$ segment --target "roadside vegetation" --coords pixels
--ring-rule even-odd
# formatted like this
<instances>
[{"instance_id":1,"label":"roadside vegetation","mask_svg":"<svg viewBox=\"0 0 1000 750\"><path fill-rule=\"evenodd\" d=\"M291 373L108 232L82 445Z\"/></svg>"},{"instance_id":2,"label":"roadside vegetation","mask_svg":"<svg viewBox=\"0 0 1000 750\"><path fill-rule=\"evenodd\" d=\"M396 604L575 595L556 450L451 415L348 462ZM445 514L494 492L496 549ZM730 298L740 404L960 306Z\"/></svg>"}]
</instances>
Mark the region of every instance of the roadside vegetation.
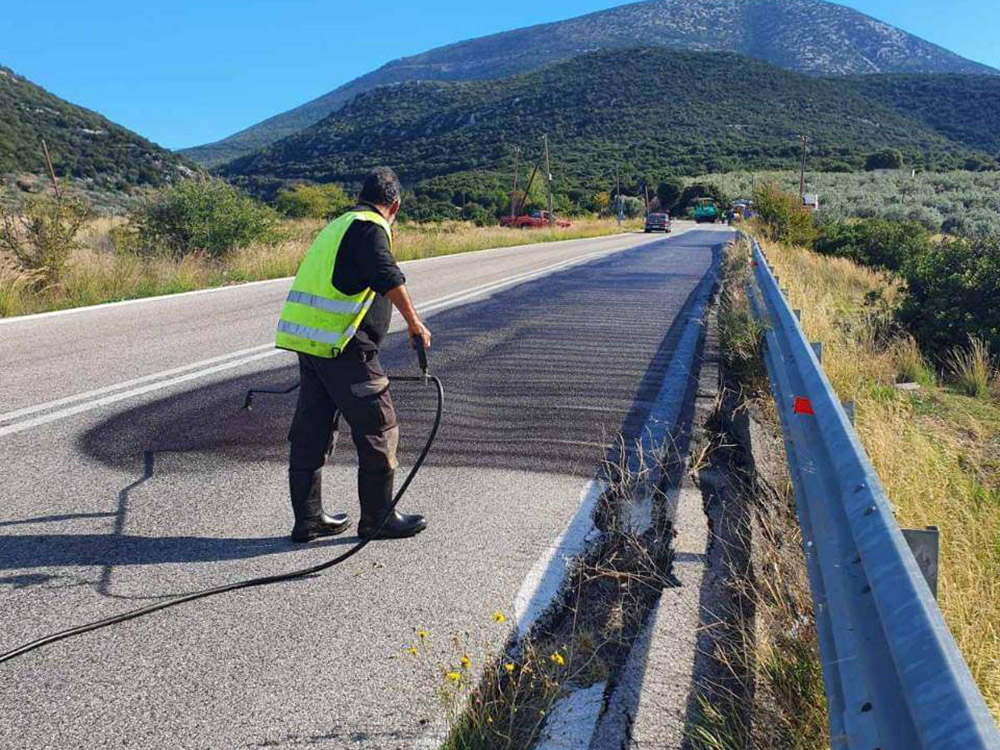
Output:
<instances>
[{"instance_id":1,"label":"roadside vegetation","mask_svg":"<svg viewBox=\"0 0 1000 750\"><path fill-rule=\"evenodd\" d=\"M803 310L803 324L810 339L824 342L823 366L841 400L855 402L857 431L882 481L902 527L917 528L933 525L941 529L940 607L994 715L1000 717L1000 385L997 372L996 271L1000 248L992 238L931 239L919 228L868 222L843 224L834 232L821 229L817 246L830 254L774 239L786 232L779 215L762 215L758 232L794 306ZM918 383L916 391L897 387L900 383Z\"/></svg>"},{"instance_id":2,"label":"roadside vegetation","mask_svg":"<svg viewBox=\"0 0 1000 750\"><path fill-rule=\"evenodd\" d=\"M123 216L95 216L85 199L37 194L15 206L0 207L0 317L208 288L220 285L292 276L312 240L329 219L350 203L343 191L311 186L295 188L280 196L275 209L251 199L226 183L186 181L150 194ZM608 235L641 226L635 220L620 227L614 219L590 216L574 218L571 228L515 230L460 220L431 223L401 223L394 230L394 251L398 259L405 260L491 248Z\"/></svg>"},{"instance_id":3,"label":"roadside vegetation","mask_svg":"<svg viewBox=\"0 0 1000 750\"><path fill-rule=\"evenodd\" d=\"M806 192L819 194L820 210L816 216L819 223L851 219L882 218L895 222L908 221L919 223L931 234L978 235L1000 234L1000 171L951 171L935 172L918 170L914 177L911 173L910 164L904 163L904 169L887 171L807 172ZM798 194L799 172L795 170L781 171L716 173L697 178L687 178L686 183L705 182L714 184L731 197L749 197L756 186L771 183L783 191Z\"/></svg>"},{"instance_id":4,"label":"roadside vegetation","mask_svg":"<svg viewBox=\"0 0 1000 750\"><path fill-rule=\"evenodd\" d=\"M717 576L723 581L724 599L715 615L719 619L712 656L718 671L706 695L701 695L689 731L695 750L746 750L759 747L774 750L820 750L829 746L824 687L810 591L794 499L783 460L768 461L765 453L750 455L747 429L736 424L754 422L764 427L775 457L781 456L780 426L770 393L761 353L765 327L752 316L745 290L750 277L748 247L742 242L729 247L724 261L719 308L719 332L724 391L712 423L715 435L706 470L727 475L726 513L712 524L718 547L724 550L725 564Z\"/></svg>"}]
</instances>

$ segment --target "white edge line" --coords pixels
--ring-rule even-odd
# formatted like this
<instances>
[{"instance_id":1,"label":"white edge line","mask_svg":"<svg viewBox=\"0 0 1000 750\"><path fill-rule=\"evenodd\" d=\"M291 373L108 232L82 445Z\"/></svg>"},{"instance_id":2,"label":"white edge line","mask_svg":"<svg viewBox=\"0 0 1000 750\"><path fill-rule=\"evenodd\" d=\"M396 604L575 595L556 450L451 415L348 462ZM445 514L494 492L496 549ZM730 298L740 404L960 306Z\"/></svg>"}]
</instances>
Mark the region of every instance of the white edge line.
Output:
<instances>
[{"instance_id":1,"label":"white edge line","mask_svg":"<svg viewBox=\"0 0 1000 750\"><path fill-rule=\"evenodd\" d=\"M186 382L208 375L234 368L250 362L267 358L284 353L283 350L272 349L258 354L187 374L165 381L161 381L148 385L101 398L4 427L0 427L0 437L16 433L123 400L146 393Z\"/></svg>"},{"instance_id":2,"label":"white edge line","mask_svg":"<svg viewBox=\"0 0 1000 750\"><path fill-rule=\"evenodd\" d=\"M283 350L272 349L273 344L263 344L256 347L231 353L210 359L82 393L0 415L0 422L83 400L95 396L99 398L52 412L38 417L0 427L0 437L17 433L129 398L176 385L233 368L257 360L280 354ZM486 295L505 287L518 284L602 256L614 254L617 250L603 250L551 264L536 270L444 296L417 306L420 312L432 312L464 302L470 299ZM168 377L203 365L222 361L227 363L202 369L177 377ZM123 391L121 389L151 381L157 382ZM233 357L268 350L240 359L230 361ZM104 395L115 391L121 391L113 395Z\"/></svg>"},{"instance_id":3,"label":"white edge line","mask_svg":"<svg viewBox=\"0 0 1000 750\"><path fill-rule=\"evenodd\" d=\"M515 598L514 609L518 637L523 638L557 598L576 558L584 552L587 538L595 528L593 516L597 502L607 487L602 480L592 479L581 489L577 509L569 523L563 531L538 559L526 576Z\"/></svg>"},{"instance_id":4,"label":"white edge line","mask_svg":"<svg viewBox=\"0 0 1000 750\"><path fill-rule=\"evenodd\" d=\"M272 348L272 344L265 344L203 360L141 377L69 396L52 401L20 409L0 415L0 423L7 422L17 418L67 404L93 397L178 374L197 368L212 365L232 358L250 354Z\"/></svg>"},{"instance_id":5,"label":"white edge line","mask_svg":"<svg viewBox=\"0 0 1000 750\"><path fill-rule=\"evenodd\" d=\"M203 289L117 301L11 317L0 317L0 326L48 318L116 308L129 305L176 299L183 299L187 297L291 281L294 277L290 276L220 286ZM632 236L633 233L621 233L587 238L579 238L540 243L532 243L524 245L513 245L479 250L445 254L424 258L405 260L398 264L402 266L450 258L505 251L512 251L541 246L554 246L570 243L600 240L609 240ZM682 232L691 229L686 227Z\"/></svg>"}]
</instances>

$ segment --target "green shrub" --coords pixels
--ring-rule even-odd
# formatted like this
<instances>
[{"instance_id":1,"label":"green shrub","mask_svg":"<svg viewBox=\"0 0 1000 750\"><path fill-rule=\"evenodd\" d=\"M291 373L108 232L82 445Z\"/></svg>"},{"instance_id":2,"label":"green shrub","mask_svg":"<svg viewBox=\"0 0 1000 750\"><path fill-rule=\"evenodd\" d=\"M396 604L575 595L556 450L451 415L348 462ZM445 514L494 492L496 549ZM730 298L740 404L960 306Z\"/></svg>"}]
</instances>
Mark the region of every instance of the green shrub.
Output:
<instances>
[{"instance_id":1,"label":"green shrub","mask_svg":"<svg viewBox=\"0 0 1000 750\"><path fill-rule=\"evenodd\" d=\"M888 148L869 154L866 158L865 169L871 171L881 169L900 169L903 165L903 154L897 149Z\"/></svg>"},{"instance_id":2,"label":"green shrub","mask_svg":"<svg viewBox=\"0 0 1000 750\"><path fill-rule=\"evenodd\" d=\"M177 257L200 251L218 259L235 249L247 247L254 242L274 238L277 227L277 216L273 209L250 198L231 185L218 180L195 181L191 180L164 189L154 194L135 210L129 219L133 241L124 243L127 248L143 254L166 253Z\"/></svg>"},{"instance_id":3,"label":"green shrub","mask_svg":"<svg viewBox=\"0 0 1000 750\"><path fill-rule=\"evenodd\" d=\"M658 184L656 191L656 195L659 200L661 209L667 211L672 211L682 196L684 189L683 182L677 178L668 178Z\"/></svg>"},{"instance_id":4,"label":"green shrub","mask_svg":"<svg viewBox=\"0 0 1000 750\"><path fill-rule=\"evenodd\" d=\"M951 239L931 245L928 250L904 264L903 273L908 289L898 314L901 322L908 327L924 350L940 356L955 347L965 346L970 335L982 339L992 351L1000 351L1000 266L1000 238Z\"/></svg>"},{"instance_id":5,"label":"green shrub","mask_svg":"<svg viewBox=\"0 0 1000 750\"><path fill-rule=\"evenodd\" d=\"M837 221L824 224L815 245L815 250L823 254L845 257L863 265L884 270L900 271L904 264L926 252L930 246L930 236L921 224L909 221L897 222L879 218L870 218L851 223Z\"/></svg>"},{"instance_id":6,"label":"green shrub","mask_svg":"<svg viewBox=\"0 0 1000 750\"><path fill-rule=\"evenodd\" d=\"M483 207L477 203L469 202L462 209L461 216L463 220L470 221L476 225L481 227L491 224L496 223Z\"/></svg>"},{"instance_id":7,"label":"green shrub","mask_svg":"<svg viewBox=\"0 0 1000 750\"><path fill-rule=\"evenodd\" d=\"M768 183L756 188L753 195L754 206L759 224L770 240L811 247L818 234L814 224L812 214L803 208L799 197L794 194L782 192L776 185Z\"/></svg>"},{"instance_id":8,"label":"green shrub","mask_svg":"<svg viewBox=\"0 0 1000 750\"><path fill-rule=\"evenodd\" d=\"M39 287L58 283L70 253L78 244L77 237L83 225L91 215L90 205L82 199L64 197L58 198L38 195L29 198L20 209L0 207L0 246L13 260L17 268L31 276L34 286Z\"/></svg>"},{"instance_id":9,"label":"green shrub","mask_svg":"<svg viewBox=\"0 0 1000 750\"><path fill-rule=\"evenodd\" d=\"M280 192L276 201L276 209L286 217L295 218L330 219L350 207L354 203L341 186L331 183L329 184L300 184Z\"/></svg>"}]
</instances>

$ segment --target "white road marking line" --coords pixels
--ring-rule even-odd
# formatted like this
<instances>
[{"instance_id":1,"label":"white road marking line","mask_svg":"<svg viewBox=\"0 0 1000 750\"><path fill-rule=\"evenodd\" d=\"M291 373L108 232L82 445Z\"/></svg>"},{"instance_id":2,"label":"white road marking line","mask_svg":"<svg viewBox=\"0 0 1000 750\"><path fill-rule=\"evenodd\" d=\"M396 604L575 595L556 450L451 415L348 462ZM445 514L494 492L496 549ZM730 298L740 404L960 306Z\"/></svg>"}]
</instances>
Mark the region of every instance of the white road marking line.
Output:
<instances>
[{"instance_id":1,"label":"white road marking line","mask_svg":"<svg viewBox=\"0 0 1000 750\"><path fill-rule=\"evenodd\" d=\"M203 289L118 301L12 317L0 317L0 326L49 318L117 308L123 306L168 300L183 299L190 296L208 294L247 288L266 284L289 283L294 277L289 276L221 286ZM457 253L444 254L427 258L418 258L400 262L401 266L446 259L450 259L486 253L523 250L537 245L552 246L589 241L623 239L632 235L618 234L584 238L580 238L525 245L516 245Z\"/></svg>"},{"instance_id":2,"label":"white road marking line","mask_svg":"<svg viewBox=\"0 0 1000 750\"><path fill-rule=\"evenodd\" d=\"M207 359L108 386L84 392L6 413L0 414L0 423L9 422L18 418L85 399L103 395L115 391L172 376L194 369L213 365L226 360L243 355L253 354L268 349L273 348L273 344L265 344Z\"/></svg>"},{"instance_id":3,"label":"white road marking line","mask_svg":"<svg viewBox=\"0 0 1000 750\"><path fill-rule=\"evenodd\" d=\"M283 353L282 350L271 349L261 353L190 373L165 381L161 381L83 403L0 428L0 437L21 432L42 425L143 394L186 382L237 367L250 362L267 358Z\"/></svg>"},{"instance_id":4,"label":"white road marking line","mask_svg":"<svg viewBox=\"0 0 1000 750\"><path fill-rule=\"evenodd\" d=\"M258 346L108 386L0 415L0 423L80 401L84 402L29 419L0 427L0 437L20 432L123 400L190 381L202 377L238 367L244 364L281 354L283 350L272 349L273 344L263 344ZM508 286L513 286L598 257L608 255L618 251L613 249L599 251L559 262L531 271L450 294L417 306L418 312L427 313L460 304L473 298L483 296ZM183 375L178 374L204 365L212 365ZM245 354L251 355L233 360Z\"/></svg>"}]
</instances>

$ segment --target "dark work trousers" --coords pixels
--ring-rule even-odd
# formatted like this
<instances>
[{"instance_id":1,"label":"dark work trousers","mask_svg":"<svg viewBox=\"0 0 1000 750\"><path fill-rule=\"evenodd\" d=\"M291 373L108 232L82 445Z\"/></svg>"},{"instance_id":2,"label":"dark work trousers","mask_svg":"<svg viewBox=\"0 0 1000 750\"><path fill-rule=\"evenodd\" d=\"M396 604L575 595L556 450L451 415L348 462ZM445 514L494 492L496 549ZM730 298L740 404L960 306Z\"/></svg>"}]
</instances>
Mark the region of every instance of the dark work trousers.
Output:
<instances>
[{"instance_id":1,"label":"dark work trousers","mask_svg":"<svg viewBox=\"0 0 1000 750\"><path fill-rule=\"evenodd\" d=\"M365 352L351 342L338 357L330 359L299 353L300 385L298 400L289 435L291 445L289 467L293 471L314 471L324 465L332 445L335 415L339 411L349 424L359 460L359 474L386 475L397 468L398 423L389 389L389 380L375 352Z\"/></svg>"}]
</instances>

